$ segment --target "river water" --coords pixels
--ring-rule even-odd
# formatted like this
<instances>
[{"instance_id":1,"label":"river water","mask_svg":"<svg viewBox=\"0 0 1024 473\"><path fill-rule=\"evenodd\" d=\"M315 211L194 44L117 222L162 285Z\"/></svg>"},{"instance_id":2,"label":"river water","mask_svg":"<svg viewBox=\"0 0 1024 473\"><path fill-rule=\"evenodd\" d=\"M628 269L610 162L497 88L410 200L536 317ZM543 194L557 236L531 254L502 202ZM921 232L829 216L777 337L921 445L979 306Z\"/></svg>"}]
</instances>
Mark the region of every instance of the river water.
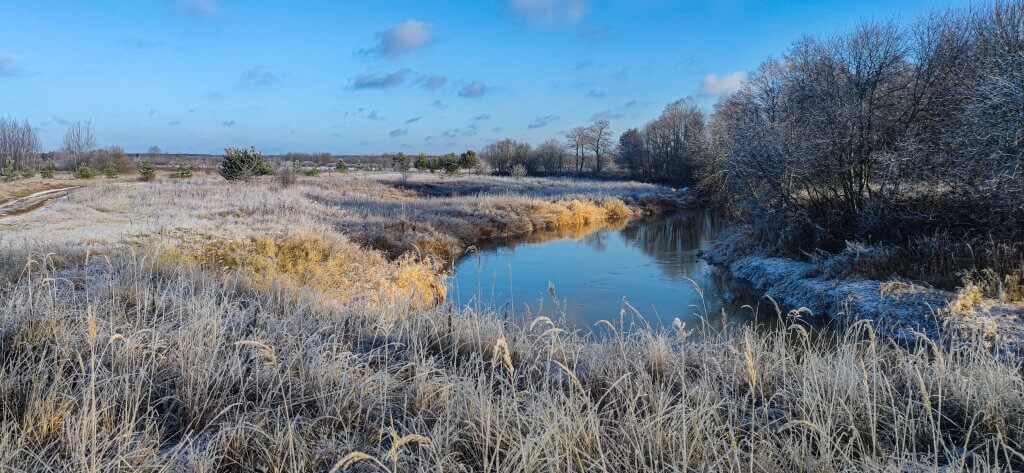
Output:
<instances>
[{"instance_id":1,"label":"river water","mask_svg":"<svg viewBox=\"0 0 1024 473\"><path fill-rule=\"evenodd\" d=\"M708 264L697 256L722 230L723 226L711 211L696 210L680 212L664 217L609 226L558 232L537 232L514 240L478 246L476 251L458 261L449 280L448 300L461 306L488 309L528 317L540 315L562 319L569 328L586 329L605 319L617 326L639 326L657 328L668 326L677 318L692 328L704 321L715 324L734 324L775 317L775 310L765 310L765 302L757 309L760 298L747 283L732 278L722 269Z\"/></svg>"}]
</instances>

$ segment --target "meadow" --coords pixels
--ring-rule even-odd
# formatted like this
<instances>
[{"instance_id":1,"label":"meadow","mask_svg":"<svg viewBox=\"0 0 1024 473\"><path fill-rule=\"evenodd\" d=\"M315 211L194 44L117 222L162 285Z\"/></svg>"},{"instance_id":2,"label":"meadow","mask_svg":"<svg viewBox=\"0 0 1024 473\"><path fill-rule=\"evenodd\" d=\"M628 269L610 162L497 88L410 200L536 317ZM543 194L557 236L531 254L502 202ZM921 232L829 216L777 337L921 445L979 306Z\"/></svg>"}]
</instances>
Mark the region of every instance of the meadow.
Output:
<instances>
[{"instance_id":1,"label":"meadow","mask_svg":"<svg viewBox=\"0 0 1024 473\"><path fill-rule=\"evenodd\" d=\"M688 201L687 195L666 187L625 182L479 176L437 177L429 174L333 173L282 186L269 177L245 184L202 174L190 180L89 184L40 210L0 221L0 463L8 470L144 471L719 471L944 470L997 471L1024 468L1024 382L1019 359L958 337L919 337L901 342L876 334L872 320L857 322L831 337L817 337L805 328L806 312L764 314L784 319L779 330L676 325L666 330L625 331L623 318L602 324L592 333L568 330L552 319L507 320L488 309L457 308L442 301L444 268L477 242L558 229L577 231L669 210Z\"/></svg>"}]
</instances>

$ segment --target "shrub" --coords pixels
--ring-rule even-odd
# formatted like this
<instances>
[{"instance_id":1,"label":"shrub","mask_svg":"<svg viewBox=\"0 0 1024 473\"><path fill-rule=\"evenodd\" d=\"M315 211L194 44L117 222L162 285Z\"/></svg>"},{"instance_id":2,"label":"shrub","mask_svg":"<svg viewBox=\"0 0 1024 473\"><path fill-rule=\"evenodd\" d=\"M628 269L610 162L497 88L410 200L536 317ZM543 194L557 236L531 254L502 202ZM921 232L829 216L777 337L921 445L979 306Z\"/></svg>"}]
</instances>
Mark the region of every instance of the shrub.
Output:
<instances>
[{"instance_id":1,"label":"shrub","mask_svg":"<svg viewBox=\"0 0 1024 473\"><path fill-rule=\"evenodd\" d=\"M112 161L108 161L104 168L104 172L105 176L109 179L113 179L119 177L119 172L116 164Z\"/></svg>"},{"instance_id":2,"label":"shrub","mask_svg":"<svg viewBox=\"0 0 1024 473\"><path fill-rule=\"evenodd\" d=\"M510 174L517 179L521 178L526 177L528 173L525 165L521 164L515 164L511 169Z\"/></svg>"},{"instance_id":3,"label":"shrub","mask_svg":"<svg viewBox=\"0 0 1024 473\"><path fill-rule=\"evenodd\" d=\"M195 165L191 163L181 163L176 166L175 171L171 173L170 178L189 178L193 177Z\"/></svg>"},{"instance_id":4,"label":"shrub","mask_svg":"<svg viewBox=\"0 0 1024 473\"><path fill-rule=\"evenodd\" d=\"M247 148L233 148L229 147L225 149L225 156L220 168L220 175L227 180L238 180L247 181L260 176L271 175L273 172L261 152L256 151L254 147Z\"/></svg>"},{"instance_id":5,"label":"shrub","mask_svg":"<svg viewBox=\"0 0 1024 473\"><path fill-rule=\"evenodd\" d=\"M75 178L80 179L90 179L95 178L98 174L97 170L93 168L87 164L83 163L75 170L74 174Z\"/></svg>"},{"instance_id":6,"label":"shrub","mask_svg":"<svg viewBox=\"0 0 1024 473\"><path fill-rule=\"evenodd\" d=\"M22 168L21 173L20 173L23 178L30 178L35 177L36 173L36 171L30 167L29 166L25 166L23 167Z\"/></svg>"},{"instance_id":7,"label":"shrub","mask_svg":"<svg viewBox=\"0 0 1024 473\"><path fill-rule=\"evenodd\" d=\"M143 181L151 181L155 179L156 173L155 167L147 160L143 160L139 166L139 172Z\"/></svg>"},{"instance_id":8,"label":"shrub","mask_svg":"<svg viewBox=\"0 0 1024 473\"><path fill-rule=\"evenodd\" d=\"M476 152L472 150L468 150L460 155L458 162L459 166L463 169L474 169L480 164L480 160Z\"/></svg>"},{"instance_id":9,"label":"shrub","mask_svg":"<svg viewBox=\"0 0 1024 473\"><path fill-rule=\"evenodd\" d=\"M0 169L0 179L7 181L12 181L20 178L20 174L16 171L12 162L10 162L1 168Z\"/></svg>"},{"instance_id":10,"label":"shrub","mask_svg":"<svg viewBox=\"0 0 1024 473\"><path fill-rule=\"evenodd\" d=\"M301 174L308 177L313 177L317 176L320 172L321 171L317 168L313 167L314 168L299 168L298 171Z\"/></svg>"},{"instance_id":11,"label":"shrub","mask_svg":"<svg viewBox=\"0 0 1024 473\"><path fill-rule=\"evenodd\" d=\"M290 187L297 181L297 166L282 166L277 171L275 175L278 184L282 187Z\"/></svg>"},{"instance_id":12,"label":"shrub","mask_svg":"<svg viewBox=\"0 0 1024 473\"><path fill-rule=\"evenodd\" d=\"M461 168L459 157L454 154L448 154L438 159L440 168L444 169L445 173L451 175L457 174Z\"/></svg>"},{"instance_id":13,"label":"shrub","mask_svg":"<svg viewBox=\"0 0 1024 473\"><path fill-rule=\"evenodd\" d=\"M341 160L338 160L335 167L337 171L342 172L347 172L348 168L345 162Z\"/></svg>"},{"instance_id":14,"label":"shrub","mask_svg":"<svg viewBox=\"0 0 1024 473\"><path fill-rule=\"evenodd\" d=\"M51 161L47 161L42 165L40 169L40 173L43 178L51 179L55 177L57 166L55 162Z\"/></svg>"}]
</instances>

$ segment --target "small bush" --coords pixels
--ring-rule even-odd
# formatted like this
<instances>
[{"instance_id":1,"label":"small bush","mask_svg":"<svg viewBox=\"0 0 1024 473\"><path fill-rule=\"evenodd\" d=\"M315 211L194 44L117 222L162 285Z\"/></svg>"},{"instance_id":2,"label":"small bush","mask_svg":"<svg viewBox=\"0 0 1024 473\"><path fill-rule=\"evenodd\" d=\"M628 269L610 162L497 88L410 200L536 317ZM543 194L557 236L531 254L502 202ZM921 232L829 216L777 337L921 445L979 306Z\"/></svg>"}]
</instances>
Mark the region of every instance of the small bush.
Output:
<instances>
[{"instance_id":1,"label":"small bush","mask_svg":"<svg viewBox=\"0 0 1024 473\"><path fill-rule=\"evenodd\" d=\"M97 170L88 165L83 163L75 170L74 174L75 178L80 179L90 179L95 178L98 174Z\"/></svg>"},{"instance_id":2,"label":"small bush","mask_svg":"<svg viewBox=\"0 0 1024 473\"><path fill-rule=\"evenodd\" d=\"M345 162L341 160L338 160L336 166L336 170L340 172L347 172L348 168Z\"/></svg>"},{"instance_id":3,"label":"small bush","mask_svg":"<svg viewBox=\"0 0 1024 473\"><path fill-rule=\"evenodd\" d=\"M151 181L155 179L156 173L155 167L147 160L145 160L140 163L139 167L139 171L142 181Z\"/></svg>"},{"instance_id":4,"label":"small bush","mask_svg":"<svg viewBox=\"0 0 1024 473\"><path fill-rule=\"evenodd\" d=\"M42 165L40 169L40 173L43 178L50 179L54 178L56 173L57 167L56 163L52 161L47 161Z\"/></svg>"},{"instance_id":5,"label":"small bush","mask_svg":"<svg viewBox=\"0 0 1024 473\"><path fill-rule=\"evenodd\" d=\"M275 174L276 180L281 187L289 187L295 184L297 178L295 166L281 166Z\"/></svg>"},{"instance_id":6,"label":"small bush","mask_svg":"<svg viewBox=\"0 0 1024 473\"><path fill-rule=\"evenodd\" d=\"M309 177L313 177L317 176L320 172L319 168L313 168L302 168L298 169L298 172L303 175Z\"/></svg>"},{"instance_id":7,"label":"small bush","mask_svg":"<svg viewBox=\"0 0 1024 473\"><path fill-rule=\"evenodd\" d=\"M20 174L15 169L12 162L7 164L7 165L0 168L0 179L7 181L12 181L20 178Z\"/></svg>"},{"instance_id":8,"label":"small bush","mask_svg":"<svg viewBox=\"0 0 1024 473\"><path fill-rule=\"evenodd\" d=\"M24 178L30 178L35 177L36 173L36 171L30 167L28 166L24 166L21 171L21 176Z\"/></svg>"},{"instance_id":9,"label":"small bush","mask_svg":"<svg viewBox=\"0 0 1024 473\"><path fill-rule=\"evenodd\" d=\"M104 168L104 172L105 176L109 179L114 179L118 177L119 173L117 165L113 161L108 161Z\"/></svg>"},{"instance_id":10,"label":"small bush","mask_svg":"<svg viewBox=\"0 0 1024 473\"><path fill-rule=\"evenodd\" d=\"M512 167L510 174L514 177L518 179L522 178L527 176L528 174L526 167L522 164L517 164Z\"/></svg>"},{"instance_id":11,"label":"small bush","mask_svg":"<svg viewBox=\"0 0 1024 473\"><path fill-rule=\"evenodd\" d=\"M230 147L225 149L225 156L220 168L220 172L221 176L228 180L240 180L245 181L250 180L256 177L274 174L261 152L256 151L254 147L248 149L242 148L232 148Z\"/></svg>"},{"instance_id":12,"label":"small bush","mask_svg":"<svg viewBox=\"0 0 1024 473\"><path fill-rule=\"evenodd\" d=\"M474 169L480 164L480 160L476 152L472 150L466 152L461 154L458 161L459 166L463 169Z\"/></svg>"},{"instance_id":13,"label":"small bush","mask_svg":"<svg viewBox=\"0 0 1024 473\"><path fill-rule=\"evenodd\" d=\"M191 163L181 163L176 166L175 171L171 173L170 178L189 178L193 177L195 165Z\"/></svg>"}]
</instances>

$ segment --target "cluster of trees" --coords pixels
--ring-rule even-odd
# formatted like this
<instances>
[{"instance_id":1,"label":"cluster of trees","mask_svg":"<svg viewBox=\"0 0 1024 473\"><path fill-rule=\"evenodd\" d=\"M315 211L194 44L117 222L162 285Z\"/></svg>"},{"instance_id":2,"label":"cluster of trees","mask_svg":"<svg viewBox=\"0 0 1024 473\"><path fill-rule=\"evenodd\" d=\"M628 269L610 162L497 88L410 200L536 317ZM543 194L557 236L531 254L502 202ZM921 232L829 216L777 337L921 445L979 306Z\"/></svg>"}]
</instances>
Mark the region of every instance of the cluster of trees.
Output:
<instances>
[{"instance_id":1,"label":"cluster of trees","mask_svg":"<svg viewBox=\"0 0 1024 473\"><path fill-rule=\"evenodd\" d=\"M8 179L13 178L17 172L24 174L37 170L39 166L40 146L40 141L37 134L27 121L20 122L0 116L0 172Z\"/></svg>"},{"instance_id":2,"label":"cluster of trees","mask_svg":"<svg viewBox=\"0 0 1024 473\"><path fill-rule=\"evenodd\" d=\"M534 148L528 143L510 139L504 139L486 146L480 154L494 172L501 174L519 174L524 171L532 175L548 174L553 175L572 173L581 174L590 172L600 174L608 171L615 155L613 136L609 122L605 120L599 120L586 127L576 127L567 134L565 144L554 138Z\"/></svg>"},{"instance_id":3,"label":"cluster of trees","mask_svg":"<svg viewBox=\"0 0 1024 473\"><path fill-rule=\"evenodd\" d=\"M720 101L712 118L710 138L714 149L706 154L708 174L702 177L702 190L790 241L788 246L801 249L838 247L848 240L904 240L923 231L964 231L1015 240L1024 229L1024 2L1017 0L969 10L953 10L931 16L905 29L893 23L867 23L834 38L802 38L778 59L767 61L746 80L741 90Z\"/></svg>"},{"instance_id":4,"label":"cluster of trees","mask_svg":"<svg viewBox=\"0 0 1024 473\"><path fill-rule=\"evenodd\" d=\"M487 146L481 154L497 173L512 174L518 165L532 174L606 173L614 162L618 172L636 179L688 185L758 230L764 242L795 253L842 249L848 241L903 243L938 233L1013 243L1024 237L1024 0L1003 0L983 7L935 13L905 27L893 22L867 22L845 33L825 38L803 37L776 59L767 61L747 77L739 91L721 98L710 114L688 99L669 104L660 116L640 128L625 130L614 145L606 122L572 130L563 142L553 140L534 147L508 138Z\"/></svg>"}]
</instances>

